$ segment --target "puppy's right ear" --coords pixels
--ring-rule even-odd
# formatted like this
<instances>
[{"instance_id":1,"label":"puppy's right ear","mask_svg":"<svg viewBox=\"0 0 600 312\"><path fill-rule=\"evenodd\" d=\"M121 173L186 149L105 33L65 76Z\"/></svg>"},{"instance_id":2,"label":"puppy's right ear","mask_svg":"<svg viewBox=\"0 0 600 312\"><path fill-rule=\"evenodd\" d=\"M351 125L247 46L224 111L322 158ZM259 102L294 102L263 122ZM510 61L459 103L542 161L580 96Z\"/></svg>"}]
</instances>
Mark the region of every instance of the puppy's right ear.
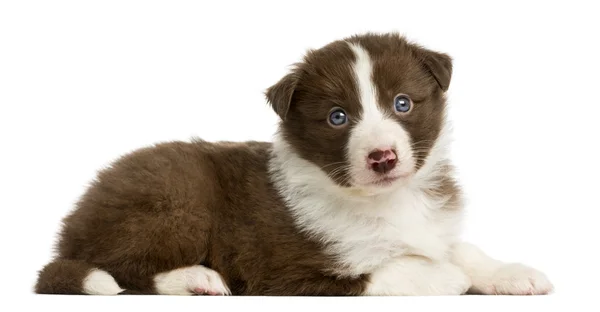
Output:
<instances>
[{"instance_id":1,"label":"puppy's right ear","mask_svg":"<svg viewBox=\"0 0 600 312\"><path fill-rule=\"evenodd\" d=\"M296 73L292 72L283 77L280 81L266 90L265 95L268 101L272 107L274 111L278 114L281 120L285 120L290 107L291 101L298 82L298 77Z\"/></svg>"},{"instance_id":2,"label":"puppy's right ear","mask_svg":"<svg viewBox=\"0 0 600 312\"><path fill-rule=\"evenodd\" d=\"M424 65L431 74L436 81L440 88L445 92L449 89L453 68L452 62L452 58L447 54L434 51L420 47L417 47L416 51Z\"/></svg>"}]
</instances>

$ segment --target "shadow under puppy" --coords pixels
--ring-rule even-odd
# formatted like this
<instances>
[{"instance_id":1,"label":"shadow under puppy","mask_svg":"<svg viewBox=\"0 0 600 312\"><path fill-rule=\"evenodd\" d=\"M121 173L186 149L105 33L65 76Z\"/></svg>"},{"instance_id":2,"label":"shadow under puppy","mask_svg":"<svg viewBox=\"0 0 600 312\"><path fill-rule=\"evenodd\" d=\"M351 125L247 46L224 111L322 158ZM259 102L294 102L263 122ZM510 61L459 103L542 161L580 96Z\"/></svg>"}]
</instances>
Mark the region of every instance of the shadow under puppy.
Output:
<instances>
[{"instance_id":1,"label":"shadow under puppy","mask_svg":"<svg viewBox=\"0 0 600 312\"><path fill-rule=\"evenodd\" d=\"M547 294L553 286L541 272L520 264L508 264L489 258L475 246L459 241L463 204L447 152L449 134L445 114L445 95L450 83L452 71L451 57L416 45L395 34L362 34L336 41L307 53L303 61L265 93L281 122L273 142L170 142L140 149L113 162L110 167L101 171L64 221L57 247L57 257L40 271L36 293L113 295L124 293L178 295L204 294L225 295L458 295L466 293L495 294Z\"/></svg>"}]
</instances>

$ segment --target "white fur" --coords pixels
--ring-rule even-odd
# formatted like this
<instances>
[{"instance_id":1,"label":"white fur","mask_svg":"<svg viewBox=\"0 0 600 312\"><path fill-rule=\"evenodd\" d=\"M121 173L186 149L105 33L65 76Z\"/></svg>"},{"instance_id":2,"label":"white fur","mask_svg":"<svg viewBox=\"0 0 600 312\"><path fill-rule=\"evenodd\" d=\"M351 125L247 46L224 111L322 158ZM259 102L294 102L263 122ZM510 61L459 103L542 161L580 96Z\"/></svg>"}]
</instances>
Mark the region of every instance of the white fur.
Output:
<instances>
[{"instance_id":1,"label":"white fur","mask_svg":"<svg viewBox=\"0 0 600 312\"><path fill-rule=\"evenodd\" d=\"M358 118L357 126L353 127L347 147L347 152L350 165L351 182L355 185L359 185L379 191L386 191L381 186L369 187L368 184L380 178L367 164L367 157L374 149L394 149L398 154L398 165L389 174L393 176L407 176L411 174L414 166L414 160L410 143L410 137L400 124L387 114L378 104L376 87L372 81L372 63L368 54L360 45L352 44L350 46L356 57L356 61L353 67L355 79L359 90L362 113ZM394 103L387 103L391 108Z\"/></svg>"},{"instance_id":2,"label":"white fur","mask_svg":"<svg viewBox=\"0 0 600 312\"><path fill-rule=\"evenodd\" d=\"M452 252L452 262L461 267L469 276L472 282L471 293L485 294L492 295L496 294L505 295L511 294L516 295L534 295L547 294L553 291L553 286L544 274L534 269L524 265L516 263L508 264L491 258L484 253L477 247L471 244L465 243L460 243L453 247Z\"/></svg>"},{"instance_id":3,"label":"white fur","mask_svg":"<svg viewBox=\"0 0 600 312\"><path fill-rule=\"evenodd\" d=\"M464 273L462 269L448 262L432 262L426 259L417 257L405 257L392 260L380 269L373 273L371 280L368 284L365 295L377 296L394 295L402 295L406 296L415 295L460 295L466 293L471 284L468 276Z\"/></svg>"},{"instance_id":4,"label":"white fur","mask_svg":"<svg viewBox=\"0 0 600 312\"><path fill-rule=\"evenodd\" d=\"M159 294L164 295L190 295L199 294L198 290L202 290L207 293L212 293L220 295L231 295L230 291L219 274L213 270L200 265L186 267L158 274L154 279L156 289Z\"/></svg>"},{"instance_id":5,"label":"white fur","mask_svg":"<svg viewBox=\"0 0 600 312\"><path fill-rule=\"evenodd\" d=\"M83 282L83 293L90 295L116 295L123 291L119 286L115 280L110 274L105 271L97 269L94 269L87 275Z\"/></svg>"},{"instance_id":6,"label":"white fur","mask_svg":"<svg viewBox=\"0 0 600 312\"><path fill-rule=\"evenodd\" d=\"M455 241L458 228L459 214L439 211L445 202L441 199L431 197L425 193L416 177L407 184L398 186L396 191L374 195L360 188L343 188L338 186L319 168L310 162L299 157L283 139L276 138L274 142L271 172L277 186L301 229L329 244L328 253L336 257L340 269L336 273L346 276L353 276L372 272L391 259L410 254L440 260L445 259L449 244Z\"/></svg>"}]
</instances>

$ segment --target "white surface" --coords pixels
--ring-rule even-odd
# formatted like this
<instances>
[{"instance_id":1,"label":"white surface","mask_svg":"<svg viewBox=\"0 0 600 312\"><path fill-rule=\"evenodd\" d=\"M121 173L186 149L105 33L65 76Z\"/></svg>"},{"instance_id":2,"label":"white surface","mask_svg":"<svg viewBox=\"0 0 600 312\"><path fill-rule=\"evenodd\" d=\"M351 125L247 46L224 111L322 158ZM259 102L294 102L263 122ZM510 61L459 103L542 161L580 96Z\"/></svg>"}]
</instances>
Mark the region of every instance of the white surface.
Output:
<instances>
[{"instance_id":1,"label":"white surface","mask_svg":"<svg viewBox=\"0 0 600 312\"><path fill-rule=\"evenodd\" d=\"M571 1L560 4L525 2L490 4L486 2L367 1L351 2L316 1L260 3L256 1L102 1L4 1L0 3L0 181L3 215L0 221L3 282L0 287L4 306L14 301L32 308L103 311L136 304L153 310L194 307L235 307L247 309L310 309L435 308L446 309L451 305L481 310L533 309L569 307L591 299L598 286L598 199L600 108L597 92L600 55L596 29L600 27L592 1ZM376 298L323 299L253 298L180 298L123 296L114 298L31 296L37 270L49 260L58 225L97 170L121 154L154 142L199 136L209 140L269 140L278 119L265 102L262 92L286 73L288 65L299 60L305 50L363 30L380 31L398 30L426 47L453 55L455 69L450 89L455 142L452 152L470 202L465 237L497 259L526 263L545 272L556 287L556 295L546 297Z\"/></svg>"}]
</instances>

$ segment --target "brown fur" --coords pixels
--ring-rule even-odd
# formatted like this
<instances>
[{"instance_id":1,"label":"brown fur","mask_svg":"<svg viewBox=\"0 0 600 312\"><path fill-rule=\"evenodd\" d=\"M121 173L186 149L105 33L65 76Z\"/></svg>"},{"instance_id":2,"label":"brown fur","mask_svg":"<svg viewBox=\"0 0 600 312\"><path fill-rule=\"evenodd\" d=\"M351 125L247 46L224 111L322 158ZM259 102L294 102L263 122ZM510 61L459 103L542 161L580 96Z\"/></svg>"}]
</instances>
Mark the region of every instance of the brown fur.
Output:
<instances>
[{"instance_id":1,"label":"brown fur","mask_svg":"<svg viewBox=\"0 0 600 312\"><path fill-rule=\"evenodd\" d=\"M462 208L464 203L463 200L462 192L456 180L453 178L454 170L453 166L447 163L444 163L439 165L442 167L442 174L439 175L436 180L431 181L430 188L425 190L427 194L435 198L445 199L446 203L443 207L444 210L450 211L454 211Z\"/></svg>"},{"instance_id":2,"label":"brown fur","mask_svg":"<svg viewBox=\"0 0 600 312\"><path fill-rule=\"evenodd\" d=\"M76 209L65 218L57 248L58 258L41 270L35 291L39 293L82 293L83 278L94 268L105 270L129 293L155 294L153 278L156 274L183 267L201 264L220 273L234 295L359 295L365 290L368 275L351 278L332 275L332 261L323 251L326 246L302 234L297 228L269 177L268 163L271 144L266 142L216 143L195 140L190 143L171 142L141 149L124 156L102 171L77 204ZM296 69L267 91L266 95L274 110L282 118L281 130L285 138L300 156L331 172L340 166L325 166L337 162L345 162L344 145L347 141L352 124L343 129L333 129L326 122L329 110L336 106L343 107L351 118L361 114L358 92L352 74L353 53L345 42L337 41L321 49L310 52ZM423 160L439 132L444 110L443 92L447 89L452 71L449 57L409 44L397 35L365 35L346 39L363 45L373 59L375 83L381 91L380 102L391 110L393 99L398 90L410 95L418 107L410 116L397 116L397 120L407 128L414 143L419 145L419 158ZM442 182L434 192L453 193L457 191L450 180ZM335 181L344 186L348 179L340 174Z\"/></svg>"},{"instance_id":3,"label":"brown fur","mask_svg":"<svg viewBox=\"0 0 600 312\"><path fill-rule=\"evenodd\" d=\"M35 293L54 294L83 294L83 286L82 282L85 278L95 267L87 262L78 260L58 259L45 266L39 273L39 280L35 287Z\"/></svg>"},{"instance_id":4,"label":"brown fur","mask_svg":"<svg viewBox=\"0 0 600 312\"><path fill-rule=\"evenodd\" d=\"M94 267L107 271L117 280L122 288L143 293L154 293L153 277L158 273L186 266L201 264L220 272L233 294L256 295L336 295L359 294L363 288L364 277L356 279L339 279L321 272L331 261L320 252L322 246L305 238L298 232L267 177L267 160L270 144L259 142L218 144L196 141L191 143L166 143L137 151L118 160L109 168L100 172L97 179L83 197L74 212L66 218L58 247L60 258L43 269L37 289L37 293L79 293L84 270ZM81 265L76 272L67 276L56 268L67 259ZM79 284L67 287L42 287L72 276Z\"/></svg>"}]
</instances>

